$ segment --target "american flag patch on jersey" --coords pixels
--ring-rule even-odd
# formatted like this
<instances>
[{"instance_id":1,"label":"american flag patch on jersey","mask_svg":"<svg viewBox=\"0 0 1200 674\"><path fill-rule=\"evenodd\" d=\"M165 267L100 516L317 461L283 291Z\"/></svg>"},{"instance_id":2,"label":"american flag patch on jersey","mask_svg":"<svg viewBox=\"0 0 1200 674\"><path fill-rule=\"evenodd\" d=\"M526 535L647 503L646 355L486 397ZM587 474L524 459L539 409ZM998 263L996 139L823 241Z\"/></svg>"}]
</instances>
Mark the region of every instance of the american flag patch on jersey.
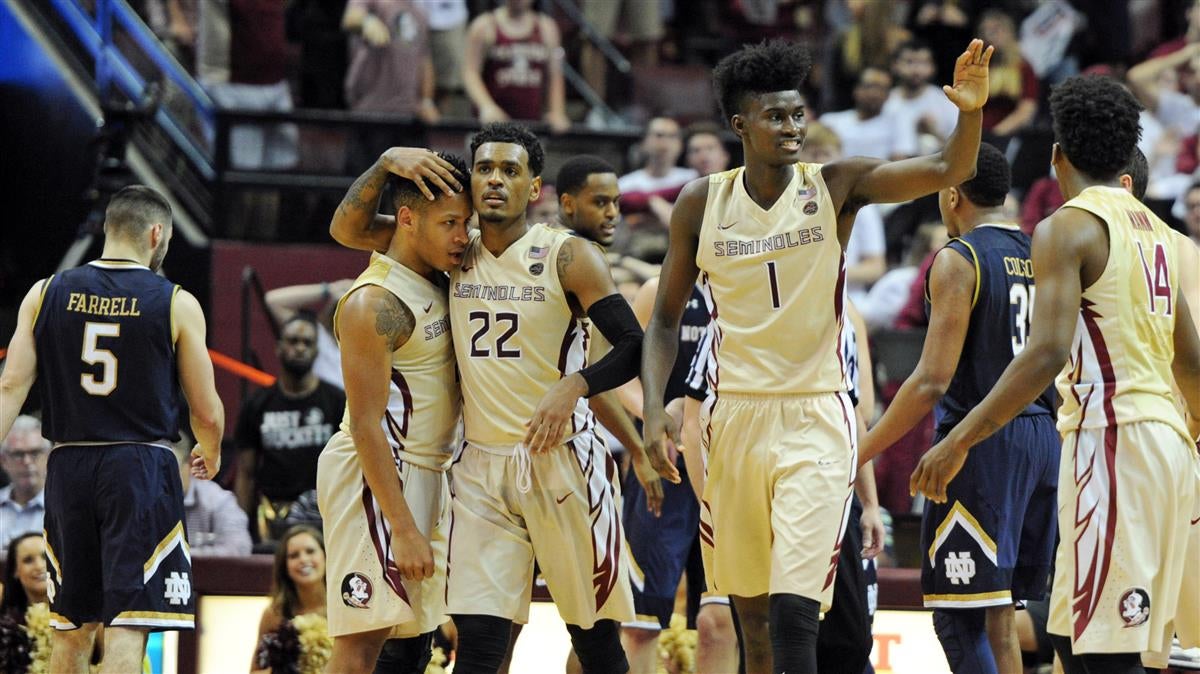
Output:
<instances>
[{"instance_id":1,"label":"american flag patch on jersey","mask_svg":"<svg viewBox=\"0 0 1200 674\"><path fill-rule=\"evenodd\" d=\"M540 259L545 258L549 251L549 247L539 246L531 246L528 253L528 257L532 259Z\"/></svg>"}]
</instances>

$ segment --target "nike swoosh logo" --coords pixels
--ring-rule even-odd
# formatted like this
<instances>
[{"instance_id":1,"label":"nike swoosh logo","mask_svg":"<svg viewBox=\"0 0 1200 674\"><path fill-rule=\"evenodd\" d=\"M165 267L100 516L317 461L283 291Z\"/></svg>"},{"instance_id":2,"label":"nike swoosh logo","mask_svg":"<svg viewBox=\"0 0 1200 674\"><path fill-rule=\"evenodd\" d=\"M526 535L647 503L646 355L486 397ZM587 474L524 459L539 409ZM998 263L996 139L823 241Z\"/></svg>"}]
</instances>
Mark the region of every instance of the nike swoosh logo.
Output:
<instances>
[{"instance_id":1,"label":"nike swoosh logo","mask_svg":"<svg viewBox=\"0 0 1200 674\"><path fill-rule=\"evenodd\" d=\"M572 492L568 492L568 493L560 498L556 499L557 503L561 504L574 493Z\"/></svg>"},{"instance_id":2,"label":"nike swoosh logo","mask_svg":"<svg viewBox=\"0 0 1200 674\"><path fill-rule=\"evenodd\" d=\"M427 304L424 308L424 312L428 314L433 305L433 304L432 300L431 302Z\"/></svg>"},{"instance_id":3,"label":"nike swoosh logo","mask_svg":"<svg viewBox=\"0 0 1200 674\"><path fill-rule=\"evenodd\" d=\"M725 230L733 227L737 225L739 221L734 221L734 222L727 225L722 225L718 224L717 227L721 230Z\"/></svg>"}]
</instances>

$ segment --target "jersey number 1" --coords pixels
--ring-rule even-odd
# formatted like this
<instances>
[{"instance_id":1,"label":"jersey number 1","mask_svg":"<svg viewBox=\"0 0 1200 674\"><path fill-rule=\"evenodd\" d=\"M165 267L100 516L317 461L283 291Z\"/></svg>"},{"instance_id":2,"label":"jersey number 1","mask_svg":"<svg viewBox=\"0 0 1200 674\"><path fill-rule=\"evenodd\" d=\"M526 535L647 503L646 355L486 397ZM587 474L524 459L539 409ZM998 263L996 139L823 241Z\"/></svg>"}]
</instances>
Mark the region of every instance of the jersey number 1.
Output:
<instances>
[{"instance_id":1,"label":"jersey number 1","mask_svg":"<svg viewBox=\"0 0 1200 674\"><path fill-rule=\"evenodd\" d=\"M102 372L98 378L91 373L83 373L80 378L81 387L88 393L97 396L108 396L116 388L118 360L111 350L99 348L97 342L100 337L120 337L120 324L86 322L84 328L84 334L81 360L90 365L102 365Z\"/></svg>"},{"instance_id":2,"label":"jersey number 1","mask_svg":"<svg viewBox=\"0 0 1200 674\"><path fill-rule=\"evenodd\" d=\"M781 305L778 280L777 278L776 265L776 261L769 261L765 263L767 268L769 277L771 296L772 309L779 309Z\"/></svg>"}]
</instances>

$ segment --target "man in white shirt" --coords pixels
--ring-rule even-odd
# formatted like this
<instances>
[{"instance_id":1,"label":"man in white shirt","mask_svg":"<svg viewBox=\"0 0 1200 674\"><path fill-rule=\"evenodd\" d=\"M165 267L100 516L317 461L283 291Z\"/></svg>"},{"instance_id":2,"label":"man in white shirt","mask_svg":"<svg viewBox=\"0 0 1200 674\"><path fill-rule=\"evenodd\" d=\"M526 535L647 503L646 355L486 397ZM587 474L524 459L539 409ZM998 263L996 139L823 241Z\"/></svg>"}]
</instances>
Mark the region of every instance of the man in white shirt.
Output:
<instances>
[{"instance_id":1,"label":"man in white shirt","mask_svg":"<svg viewBox=\"0 0 1200 674\"><path fill-rule=\"evenodd\" d=\"M917 153L916 128L897 114L884 112L884 105L888 97L892 82L891 75L881 68L867 67L861 73L853 93L854 109L824 114L820 119L821 123L833 129L841 139L845 157L862 156L889 160L913 156Z\"/></svg>"},{"instance_id":2,"label":"man in white shirt","mask_svg":"<svg viewBox=\"0 0 1200 674\"><path fill-rule=\"evenodd\" d=\"M42 532L45 509L44 502L44 488L48 457L52 444L41 435L41 422L32 416L20 415L14 422L8 435L0 445L0 465L13 482L0 490L0 557L6 554L8 542L13 538L30 531Z\"/></svg>"},{"instance_id":3,"label":"man in white shirt","mask_svg":"<svg viewBox=\"0 0 1200 674\"><path fill-rule=\"evenodd\" d=\"M892 70L896 83L883 107L883 113L899 116L905 125L911 125L919 139L929 136L936 147L941 147L954 128L957 121L957 109L949 100L940 87L932 84L936 69L931 48L920 40L911 40L900 45L893 56Z\"/></svg>"},{"instance_id":4,"label":"man in white shirt","mask_svg":"<svg viewBox=\"0 0 1200 674\"><path fill-rule=\"evenodd\" d=\"M1200 127L1200 42L1194 42L1181 49L1166 55L1146 61L1129 70L1127 77L1131 87L1140 100L1164 125L1182 138L1195 135ZM1176 69L1186 64L1191 72L1180 78L1183 92L1162 85L1164 72Z\"/></svg>"}]
</instances>

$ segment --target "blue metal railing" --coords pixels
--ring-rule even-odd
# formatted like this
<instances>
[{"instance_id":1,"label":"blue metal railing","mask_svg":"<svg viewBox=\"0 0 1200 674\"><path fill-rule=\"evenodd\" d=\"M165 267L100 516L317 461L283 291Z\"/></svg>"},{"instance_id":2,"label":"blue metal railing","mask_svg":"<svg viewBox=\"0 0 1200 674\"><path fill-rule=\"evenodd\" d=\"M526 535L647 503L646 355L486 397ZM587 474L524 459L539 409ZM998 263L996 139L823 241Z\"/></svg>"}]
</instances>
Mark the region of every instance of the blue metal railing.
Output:
<instances>
[{"instance_id":1,"label":"blue metal railing","mask_svg":"<svg viewBox=\"0 0 1200 674\"><path fill-rule=\"evenodd\" d=\"M181 151L193 167L208 181L215 177L212 154L204 139L211 138L215 129L216 105L205 91L164 47L125 0L95 0L95 14L90 16L78 0L49 0L95 63L96 84L102 98L115 88L132 100L142 100L150 82L135 69L115 41L115 28L120 28L130 39L161 78L168 81L184 94L199 128L194 130L186 121L177 119L166 106L160 106L155 114L155 120L163 131Z\"/></svg>"}]
</instances>

